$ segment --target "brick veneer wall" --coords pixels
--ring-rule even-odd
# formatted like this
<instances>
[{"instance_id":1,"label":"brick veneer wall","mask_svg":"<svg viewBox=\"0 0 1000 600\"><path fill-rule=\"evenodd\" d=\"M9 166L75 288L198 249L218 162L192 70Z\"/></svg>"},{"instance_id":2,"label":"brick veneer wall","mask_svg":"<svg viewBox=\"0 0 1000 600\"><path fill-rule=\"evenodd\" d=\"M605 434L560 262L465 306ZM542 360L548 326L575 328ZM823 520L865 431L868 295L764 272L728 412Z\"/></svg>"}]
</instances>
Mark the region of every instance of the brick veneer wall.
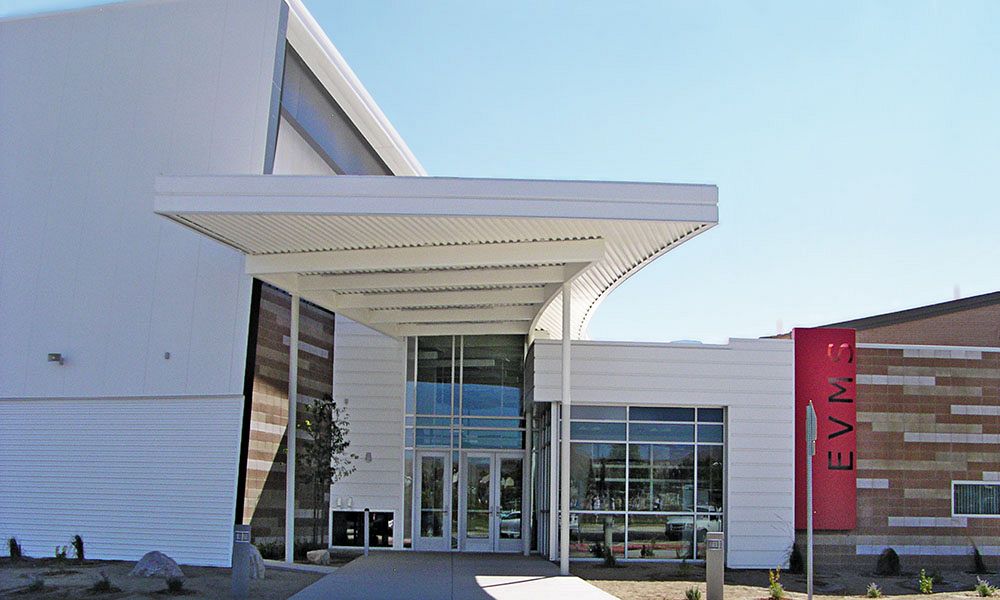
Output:
<instances>
[{"instance_id":1,"label":"brick veneer wall","mask_svg":"<svg viewBox=\"0 0 1000 600\"><path fill-rule=\"evenodd\" d=\"M260 302L244 509L244 522L250 524L255 542L283 541L284 531L287 411L290 317L291 304L289 295L268 285L262 285ZM334 314L302 301L300 308L300 347L298 373L299 415L312 400L332 393L334 330ZM298 484L296 491L296 540L311 541L314 522L312 516L312 489ZM325 541L327 532L328 493L324 499L318 526L321 541Z\"/></svg>"},{"instance_id":2,"label":"brick veneer wall","mask_svg":"<svg viewBox=\"0 0 1000 600\"><path fill-rule=\"evenodd\" d=\"M885 326L857 329L857 343L877 343L918 344L967 346L1000 347L1000 303L989 305Z\"/></svg>"},{"instance_id":3,"label":"brick veneer wall","mask_svg":"<svg viewBox=\"0 0 1000 600\"><path fill-rule=\"evenodd\" d=\"M904 570L915 571L921 568L971 568L971 544L976 543L991 567L1000 568L1000 519L951 517L951 484L952 480L1000 481L1000 352L917 347L875 348L861 346L858 352L857 420L858 456L857 527L851 532L817 532L815 544L817 569L836 567L858 568L867 572L873 571L877 553L890 546L899 553ZM799 544L804 550L804 532L799 532Z\"/></svg>"}]
</instances>

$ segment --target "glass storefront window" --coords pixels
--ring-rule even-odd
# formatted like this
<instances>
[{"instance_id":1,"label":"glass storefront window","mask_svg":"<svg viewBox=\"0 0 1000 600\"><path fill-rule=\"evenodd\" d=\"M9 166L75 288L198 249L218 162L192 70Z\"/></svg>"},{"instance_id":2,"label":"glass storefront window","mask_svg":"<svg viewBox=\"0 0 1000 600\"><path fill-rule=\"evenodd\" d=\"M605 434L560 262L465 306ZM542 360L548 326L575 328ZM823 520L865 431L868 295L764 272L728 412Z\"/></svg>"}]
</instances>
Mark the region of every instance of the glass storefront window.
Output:
<instances>
[{"instance_id":1,"label":"glass storefront window","mask_svg":"<svg viewBox=\"0 0 1000 600\"><path fill-rule=\"evenodd\" d=\"M723 446L698 446L698 512L721 512L723 508L723 482L724 478L723 461Z\"/></svg>"},{"instance_id":2,"label":"glass storefront window","mask_svg":"<svg viewBox=\"0 0 1000 600\"><path fill-rule=\"evenodd\" d=\"M689 515L664 515L630 514L628 518L628 547L627 558L682 559L693 559L693 549L692 545L694 522L694 517Z\"/></svg>"},{"instance_id":3,"label":"glass storefront window","mask_svg":"<svg viewBox=\"0 0 1000 600\"><path fill-rule=\"evenodd\" d=\"M571 427L571 487L570 492L571 520L578 539L573 557L589 557L588 547L596 543L598 523L602 524L600 531L617 535L615 526L603 527L604 512L613 512L627 520L624 555L631 559L704 559L704 541L706 532L722 530L724 502L725 412L720 408L574 406Z\"/></svg>"},{"instance_id":4,"label":"glass storefront window","mask_svg":"<svg viewBox=\"0 0 1000 600\"><path fill-rule=\"evenodd\" d=\"M416 345L417 360L416 365L416 414L427 415L452 415L453 340L450 336L418 338Z\"/></svg>"},{"instance_id":5,"label":"glass storefront window","mask_svg":"<svg viewBox=\"0 0 1000 600\"><path fill-rule=\"evenodd\" d=\"M587 443L571 443L571 470L570 507L575 510L623 510L625 505L625 444Z\"/></svg>"},{"instance_id":6,"label":"glass storefront window","mask_svg":"<svg viewBox=\"0 0 1000 600\"><path fill-rule=\"evenodd\" d=\"M625 527L625 518L623 514L571 514L570 523L570 558L599 558L603 556L604 548L610 547L612 554L618 557L624 557Z\"/></svg>"}]
</instances>

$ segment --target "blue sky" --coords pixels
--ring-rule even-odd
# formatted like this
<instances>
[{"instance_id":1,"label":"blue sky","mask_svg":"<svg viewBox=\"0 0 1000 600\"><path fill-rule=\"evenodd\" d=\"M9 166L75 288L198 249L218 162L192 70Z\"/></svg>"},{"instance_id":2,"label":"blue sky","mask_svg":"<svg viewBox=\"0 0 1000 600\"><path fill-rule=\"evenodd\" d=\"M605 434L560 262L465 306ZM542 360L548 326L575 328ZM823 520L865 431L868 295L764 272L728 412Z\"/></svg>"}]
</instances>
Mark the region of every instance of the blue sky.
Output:
<instances>
[{"instance_id":1,"label":"blue sky","mask_svg":"<svg viewBox=\"0 0 1000 600\"><path fill-rule=\"evenodd\" d=\"M672 251L621 286L602 304L591 324L590 337L600 339L717 341L774 334L778 327L809 326L953 299L956 285L963 296L1000 290L1000 2L516 2L305 2L431 175L563 178L711 183L719 186L720 225ZM0 11L21 13L88 2L0 0Z\"/></svg>"}]
</instances>

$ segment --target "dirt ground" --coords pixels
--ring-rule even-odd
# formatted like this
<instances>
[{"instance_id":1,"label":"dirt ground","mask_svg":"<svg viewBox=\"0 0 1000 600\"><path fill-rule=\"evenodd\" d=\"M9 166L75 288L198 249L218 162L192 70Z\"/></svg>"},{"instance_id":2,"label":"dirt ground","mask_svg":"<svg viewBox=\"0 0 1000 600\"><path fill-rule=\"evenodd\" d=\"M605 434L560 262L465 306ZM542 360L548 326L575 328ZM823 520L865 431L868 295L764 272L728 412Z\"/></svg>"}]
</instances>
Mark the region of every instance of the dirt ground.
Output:
<instances>
[{"instance_id":1,"label":"dirt ground","mask_svg":"<svg viewBox=\"0 0 1000 600\"><path fill-rule=\"evenodd\" d=\"M0 598L32 600L36 599L57 600L84 598L97 598L110 600L131 599L165 599L174 597L189 599L216 599L229 597L231 586L231 570L224 568L181 566L185 576L184 593L176 595L169 594L164 579L130 577L128 574L136 563L119 561L86 561L80 564L71 559L59 562L54 559L23 559L15 562L5 558L0 560ZM321 574L288 571L268 568L263 581L250 581L250 597L285 599L320 578ZM102 570L107 574L111 582L120 591L109 593L90 592L91 586L100 579ZM46 586L40 591L26 591L34 576L41 576Z\"/></svg>"},{"instance_id":2,"label":"dirt ground","mask_svg":"<svg viewBox=\"0 0 1000 600\"><path fill-rule=\"evenodd\" d=\"M572 573L622 600L684 600L687 588L698 587L705 594L705 576L703 567L690 565L686 574L675 564L630 564L609 569L598 563L582 563L570 566ZM814 598L821 600L863 597L869 584L874 581L882 590L883 594L896 600L925 600L930 596L918 594L917 573L905 573L898 577L881 577L868 573L817 573L814 585ZM762 600L768 597L768 574L766 570L727 570L725 576L725 595L727 600ZM943 571L943 582L934 584L934 600L977 597L973 590L977 575L958 571ZM782 572L781 582L789 597L798 600L806 597L806 576ZM1000 574L980 576L995 584L1000 582Z\"/></svg>"}]
</instances>

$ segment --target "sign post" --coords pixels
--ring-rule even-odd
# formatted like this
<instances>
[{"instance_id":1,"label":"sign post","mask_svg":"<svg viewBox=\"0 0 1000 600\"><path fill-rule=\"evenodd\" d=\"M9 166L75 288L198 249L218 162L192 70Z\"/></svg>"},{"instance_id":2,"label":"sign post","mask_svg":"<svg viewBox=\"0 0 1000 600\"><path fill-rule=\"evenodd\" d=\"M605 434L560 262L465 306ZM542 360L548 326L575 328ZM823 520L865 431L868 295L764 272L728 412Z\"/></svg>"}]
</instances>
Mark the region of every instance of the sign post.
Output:
<instances>
[{"instance_id":1,"label":"sign post","mask_svg":"<svg viewBox=\"0 0 1000 600\"><path fill-rule=\"evenodd\" d=\"M817 416L811 401L807 408L806 416L807 468L807 592L808 600L813 600L813 460L816 450L817 426Z\"/></svg>"}]
</instances>

